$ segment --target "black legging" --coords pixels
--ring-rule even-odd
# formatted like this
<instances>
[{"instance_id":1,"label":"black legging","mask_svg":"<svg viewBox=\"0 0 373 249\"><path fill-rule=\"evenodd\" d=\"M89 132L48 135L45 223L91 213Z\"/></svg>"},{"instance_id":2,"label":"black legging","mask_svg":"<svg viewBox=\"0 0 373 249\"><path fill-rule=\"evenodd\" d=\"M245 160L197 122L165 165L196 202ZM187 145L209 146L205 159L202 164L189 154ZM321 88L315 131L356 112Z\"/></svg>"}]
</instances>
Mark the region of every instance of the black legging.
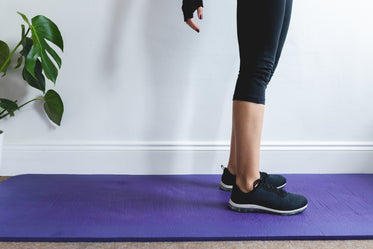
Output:
<instances>
[{"instance_id":1,"label":"black legging","mask_svg":"<svg viewBox=\"0 0 373 249\"><path fill-rule=\"evenodd\" d=\"M261 104L265 104L265 92L268 84L277 66L286 37L290 21L292 5L292 0L237 0L237 33L239 46L240 62L240 67L233 98L233 100L242 100Z\"/></svg>"}]
</instances>

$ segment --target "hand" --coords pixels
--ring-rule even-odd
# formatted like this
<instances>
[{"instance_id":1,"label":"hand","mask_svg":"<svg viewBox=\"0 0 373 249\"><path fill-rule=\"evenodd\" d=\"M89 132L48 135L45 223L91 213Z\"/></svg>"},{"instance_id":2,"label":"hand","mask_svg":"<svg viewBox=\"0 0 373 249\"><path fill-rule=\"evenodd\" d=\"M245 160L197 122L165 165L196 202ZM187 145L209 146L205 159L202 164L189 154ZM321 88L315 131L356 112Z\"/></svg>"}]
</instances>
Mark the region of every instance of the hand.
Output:
<instances>
[{"instance_id":1,"label":"hand","mask_svg":"<svg viewBox=\"0 0 373 249\"><path fill-rule=\"evenodd\" d=\"M200 32L200 29L199 28L193 19L194 18L188 18L186 22L190 27L198 32ZM203 19L202 17L203 11L203 7L198 7L197 10L197 12L199 19Z\"/></svg>"},{"instance_id":2,"label":"hand","mask_svg":"<svg viewBox=\"0 0 373 249\"><path fill-rule=\"evenodd\" d=\"M183 0L182 9L184 17L184 21L193 29L198 32L201 30L199 28L193 19L193 14L196 9L197 9L197 14L199 19L203 19L203 4L202 0Z\"/></svg>"}]
</instances>

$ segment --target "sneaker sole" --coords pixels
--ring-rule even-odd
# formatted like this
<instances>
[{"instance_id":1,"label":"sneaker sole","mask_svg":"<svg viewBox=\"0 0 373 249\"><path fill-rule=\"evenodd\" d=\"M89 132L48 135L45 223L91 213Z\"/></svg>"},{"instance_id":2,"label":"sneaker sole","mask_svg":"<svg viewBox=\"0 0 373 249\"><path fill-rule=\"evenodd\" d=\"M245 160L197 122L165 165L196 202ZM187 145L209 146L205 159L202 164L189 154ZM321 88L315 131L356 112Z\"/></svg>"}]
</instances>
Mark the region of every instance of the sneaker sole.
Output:
<instances>
[{"instance_id":1,"label":"sneaker sole","mask_svg":"<svg viewBox=\"0 0 373 249\"><path fill-rule=\"evenodd\" d=\"M233 185L228 185L224 184L221 180L220 185L220 189L224 190L225 191L232 191L233 187Z\"/></svg>"},{"instance_id":2,"label":"sneaker sole","mask_svg":"<svg viewBox=\"0 0 373 249\"><path fill-rule=\"evenodd\" d=\"M225 191L232 191L233 187L233 185L229 185L225 184L221 181L220 184L220 189L224 190ZM283 185L276 187L278 189L282 188L286 185L286 181Z\"/></svg>"},{"instance_id":3,"label":"sneaker sole","mask_svg":"<svg viewBox=\"0 0 373 249\"><path fill-rule=\"evenodd\" d=\"M307 208L308 204L300 208L292 210L279 210L266 207L254 204L238 204L234 203L230 198L229 205L229 207L234 211L247 213L248 212L258 212L275 214L282 215L292 215L297 214L302 212Z\"/></svg>"}]
</instances>

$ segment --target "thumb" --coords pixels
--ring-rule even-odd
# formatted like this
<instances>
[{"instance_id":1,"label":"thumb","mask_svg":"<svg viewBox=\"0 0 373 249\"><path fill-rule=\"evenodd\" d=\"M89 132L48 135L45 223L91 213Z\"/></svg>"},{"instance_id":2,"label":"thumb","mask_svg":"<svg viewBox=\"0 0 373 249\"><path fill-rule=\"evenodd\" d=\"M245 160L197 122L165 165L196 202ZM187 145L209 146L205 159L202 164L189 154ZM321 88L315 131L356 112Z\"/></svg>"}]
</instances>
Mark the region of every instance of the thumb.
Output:
<instances>
[{"instance_id":1,"label":"thumb","mask_svg":"<svg viewBox=\"0 0 373 249\"><path fill-rule=\"evenodd\" d=\"M197 8L197 14L199 19L203 19L203 6L202 8L201 6Z\"/></svg>"}]
</instances>

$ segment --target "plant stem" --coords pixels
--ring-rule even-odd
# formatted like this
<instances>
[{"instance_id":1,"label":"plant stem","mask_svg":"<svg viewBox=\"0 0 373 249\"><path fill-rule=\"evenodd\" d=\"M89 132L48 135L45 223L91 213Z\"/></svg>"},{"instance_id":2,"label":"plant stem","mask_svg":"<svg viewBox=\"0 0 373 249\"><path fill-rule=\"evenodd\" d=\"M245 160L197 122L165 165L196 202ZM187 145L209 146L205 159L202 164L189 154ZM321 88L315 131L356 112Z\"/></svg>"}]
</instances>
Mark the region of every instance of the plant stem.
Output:
<instances>
[{"instance_id":1,"label":"plant stem","mask_svg":"<svg viewBox=\"0 0 373 249\"><path fill-rule=\"evenodd\" d=\"M33 99L25 103L18 107L20 108L33 101L38 100L44 100L44 98L37 98Z\"/></svg>"},{"instance_id":2,"label":"plant stem","mask_svg":"<svg viewBox=\"0 0 373 249\"><path fill-rule=\"evenodd\" d=\"M37 98L33 99L25 103L18 107L18 110L22 107L33 101L38 100L44 100L44 98ZM9 112L5 114L1 116L0 115L0 119L1 119L11 114Z\"/></svg>"},{"instance_id":3,"label":"plant stem","mask_svg":"<svg viewBox=\"0 0 373 249\"><path fill-rule=\"evenodd\" d=\"M27 35L30 30L30 29L29 27L25 35L13 50L5 62L0 69L0 72L2 72L5 67L8 63L13 55L21 44L23 43L24 39ZM1 120L1 115L0 118Z\"/></svg>"},{"instance_id":4,"label":"plant stem","mask_svg":"<svg viewBox=\"0 0 373 249\"><path fill-rule=\"evenodd\" d=\"M7 116L9 113L6 114L2 116L0 116L0 120L1 119Z\"/></svg>"}]
</instances>

